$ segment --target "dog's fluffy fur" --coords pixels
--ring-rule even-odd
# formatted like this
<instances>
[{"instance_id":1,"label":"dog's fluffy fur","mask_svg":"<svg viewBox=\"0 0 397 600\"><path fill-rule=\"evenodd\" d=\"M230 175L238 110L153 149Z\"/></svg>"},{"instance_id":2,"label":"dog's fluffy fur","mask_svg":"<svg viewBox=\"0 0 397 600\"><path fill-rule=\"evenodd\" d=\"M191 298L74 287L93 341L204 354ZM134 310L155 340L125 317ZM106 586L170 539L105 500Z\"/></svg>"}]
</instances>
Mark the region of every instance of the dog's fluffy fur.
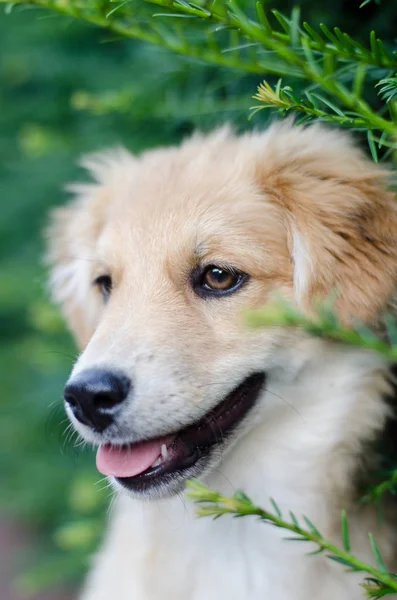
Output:
<instances>
[{"instance_id":1,"label":"dog's fluffy fur","mask_svg":"<svg viewBox=\"0 0 397 600\"><path fill-rule=\"evenodd\" d=\"M179 147L154 150L137 157L121 149L86 158L85 163L96 183L74 187L78 198L67 207L56 210L50 232L51 286L82 351L71 377L88 367L120 368L134 380L134 393L120 421L119 432L106 440L75 420L76 429L89 441L122 443L157 436L192 422L215 405L250 373L263 370L267 373L266 386L253 410L238 430L233 442L204 476L207 484L230 495L238 487L264 507L271 508L269 498L274 497L284 513L306 514L325 536L340 543L340 509L348 510L353 553L373 563L366 532L373 531L389 568L394 568L395 530L385 508L386 524L380 528L375 509L355 503L360 470L376 460L371 449L391 418L389 367L380 356L305 336L302 332L276 328L252 331L242 324L242 310L264 305L274 291L282 294L304 311L310 312L314 301L337 291L336 309L344 323L356 317L378 328L380 313L393 305L397 279L397 213L393 195L387 188L388 173L369 161L346 134L319 126L295 127L289 122L271 126L267 131L236 136L226 128L209 135L194 135ZM110 528L86 586L84 600L264 600L353 600L362 598L361 575L349 573L323 555L307 556L309 545L284 541L285 532L250 519L195 519L193 506L180 496L146 502L120 491L112 515ZM232 296L203 300L191 290L189 272L200 262L231 265L251 276L247 284ZM113 290L107 306L91 282L104 272L112 274Z\"/></svg>"}]
</instances>

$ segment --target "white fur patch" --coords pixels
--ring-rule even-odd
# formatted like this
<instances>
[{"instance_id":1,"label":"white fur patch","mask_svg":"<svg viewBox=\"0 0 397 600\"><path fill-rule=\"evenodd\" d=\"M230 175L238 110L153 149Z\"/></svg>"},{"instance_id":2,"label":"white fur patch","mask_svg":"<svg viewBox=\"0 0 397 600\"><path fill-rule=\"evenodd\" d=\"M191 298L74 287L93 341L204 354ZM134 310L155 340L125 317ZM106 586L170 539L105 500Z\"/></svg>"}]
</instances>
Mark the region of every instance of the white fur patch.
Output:
<instances>
[{"instance_id":1,"label":"white fur patch","mask_svg":"<svg viewBox=\"0 0 397 600\"><path fill-rule=\"evenodd\" d=\"M295 297L298 302L301 299L307 287L312 268L312 262L307 248L303 238L293 223L291 227L293 241L292 250L292 258L294 265L294 277L293 275L294 285Z\"/></svg>"}]
</instances>

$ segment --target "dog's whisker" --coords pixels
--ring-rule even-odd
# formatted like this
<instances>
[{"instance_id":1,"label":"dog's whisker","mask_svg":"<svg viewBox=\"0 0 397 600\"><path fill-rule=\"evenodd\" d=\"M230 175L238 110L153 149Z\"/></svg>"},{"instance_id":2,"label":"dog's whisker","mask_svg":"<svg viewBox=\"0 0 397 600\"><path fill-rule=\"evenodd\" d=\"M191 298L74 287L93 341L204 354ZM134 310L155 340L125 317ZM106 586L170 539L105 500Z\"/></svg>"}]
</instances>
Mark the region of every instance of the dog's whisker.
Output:
<instances>
[{"instance_id":1,"label":"dog's whisker","mask_svg":"<svg viewBox=\"0 0 397 600\"><path fill-rule=\"evenodd\" d=\"M105 476L106 477L102 477L97 480L94 484L95 488L96 487L99 485L103 485L104 482L108 482L108 478Z\"/></svg>"},{"instance_id":2,"label":"dog's whisker","mask_svg":"<svg viewBox=\"0 0 397 600\"><path fill-rule=\"evenodd\" d=\"M107 511L108 516L110 516L112 514L116 507L117 496L112 486L112 490L110 495L110 499L108 504Z\"/></svg>"},{"instance_id":3,"label":"dog's whisker","mask_svg":"<svg viewBox=\"0 0 397 600\"><path fill-rule=\"evenodd\" d=\"M113 491L113 488L111 482L107 481L104 483L103 481L101 487L97 487L97 491L100 493L106 490L107 490L111 489L109 490Z\"/></svg>"},{"instance_id":4,"label":"dog's whisker","mask_svg":"<svg viewBox=\"0 0 397 600\"><path fill-rule=\"evenodd\" d=\"M55 405L56 410L57 409L60 407L62 407L62 405L60 406L59 407L60 403L58 399L54 399L48 406L48 409L52 409Z\"/></svg>"},{"instance_id":5,"label":"dog's whisker","mask_svg":"<svg viewBox=\"0 0 397 600\"><path fill-rule=\"evenodd\" d=\"M212 470L219 474L229 485L230 487L230 495L233 495L236 490L229 478L227 478L221 470L217 467L213 467L213 469Z\"/></svg>"},{"instance_id":6,"label":"dog's whisker","mask_svg":"<svg viewBox=\"0 0 397 600\"><path fill-rule=\"evenodd\" d=\"M266 393L269 393L276 397L289 406L300 418L304 423L305 421L303 417L296 407L291 403L281 396L268 388L265 388Z\"/></svg>"}]
</instances>

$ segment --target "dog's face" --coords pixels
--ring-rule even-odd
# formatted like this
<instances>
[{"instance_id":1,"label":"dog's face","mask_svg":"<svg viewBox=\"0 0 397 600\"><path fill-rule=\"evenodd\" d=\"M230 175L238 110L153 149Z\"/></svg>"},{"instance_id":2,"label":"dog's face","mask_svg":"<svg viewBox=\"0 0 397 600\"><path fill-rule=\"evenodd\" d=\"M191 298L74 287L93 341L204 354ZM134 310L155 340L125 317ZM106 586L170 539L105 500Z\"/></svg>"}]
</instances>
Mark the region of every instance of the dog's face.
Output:
<instances>
[{"instance_id":1,"label":"dog's face","mask_svg":"<svg viewBox=\"0 0 397 600\"><path fill-rule=\"evenodd\" d=\"M177 492L188 478L209 470L224 452L264 415L267 376L274 368L286 368L284 352L291 339L283 330L252 331L244 326L243 311L263 305L275 291L307 310L314 296L321 297L342 286L337 308L344 319L357 315L368 322L389 301L397 278L396 215L390 194L381 187L382 174L343 137L316 127L305 129L283 125L260 135L234 137L224 130L208 137L195 137L176 149L158 150L136 158L124 152L105 155L87 161L99 184L78 188L79 199L69 207L57 211L51 233L52 283L55 294L83 350L64 391L67 414L82 437L99 445L97 468L137 494L159 495Z\"/></svg>"}]
</instances>

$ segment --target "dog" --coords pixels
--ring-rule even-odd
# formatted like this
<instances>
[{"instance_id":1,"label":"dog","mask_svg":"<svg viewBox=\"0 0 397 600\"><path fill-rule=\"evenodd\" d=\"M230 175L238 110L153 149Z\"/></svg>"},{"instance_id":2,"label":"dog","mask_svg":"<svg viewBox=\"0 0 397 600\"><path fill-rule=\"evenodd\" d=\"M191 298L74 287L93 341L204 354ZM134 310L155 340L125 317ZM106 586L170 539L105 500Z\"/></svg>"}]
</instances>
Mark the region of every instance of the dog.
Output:
<instances>
[{"instance_id":1,"label":"dog","mask_svg":"<svg viewBox=\"0 0 397 600\"><path fill-rule=\"evenodd\" d=\"M357 600L362 597L363 573L350 573L323 554L306 556L314 547L285 540L286 532L248 518L196 519L193 505L184 496L184 483L194 476L227 495L240 488L258 504L271 511L273 497L284 514L307 515L325 537L341 545L340 509L348 513L352 553L374 564L367 533L374 534L388 568L395 566L396 534L392 506L384 508L384 523L381 527L375 507L356 502L368 474L383 464L377 445L393 428L394 382L390 365L381 355L310 336L301 330L278 326L256 329L245 326L245 313L280 295L306 315L313 314L313 304L334 294L337 315L345 325L357 319L382 333L382 314L394 310L397 279L397 211L388 170L371 162L346 133L320 125L296 126L289 121L272 124L267 130L236 135L226 126L210 134L196 133L179 146L154 149L135 156L121 148L86 157L83 162L95 182L73 186L75 200L53 213L48 235L51 289L82 351L67 382L64 396L67 415L84 440L98 446L97 467L117 489L110 525L85 586L83 600L309 600Z\"/></svg>"}]
</instances>

